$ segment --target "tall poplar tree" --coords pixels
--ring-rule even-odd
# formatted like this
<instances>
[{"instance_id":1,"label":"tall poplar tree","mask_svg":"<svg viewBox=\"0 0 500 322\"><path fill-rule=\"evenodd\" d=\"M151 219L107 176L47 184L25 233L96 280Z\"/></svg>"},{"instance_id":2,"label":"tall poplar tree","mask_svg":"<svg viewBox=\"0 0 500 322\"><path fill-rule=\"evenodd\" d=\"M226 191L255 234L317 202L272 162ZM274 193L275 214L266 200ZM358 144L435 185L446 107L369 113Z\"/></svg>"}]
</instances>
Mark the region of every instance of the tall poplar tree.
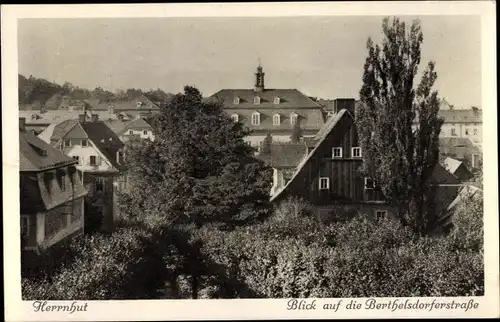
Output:
<instances>
[{"instance_id":1,"label":"tall poplar tree","mask_svg":"<svg viewBox=\"0 0 500 322\"><path fill-rule=\"evenodd\" d=\"M398 18L391 19L385 18L382 24L384 38L381 45L375 45L370 38L367 43L368 55L364 66L363 83L360 93L361 103L356 111L356 121L360 134L360 144L363 150L363 172L374 180L381 189L388 202L398 210L400 217L404 223L411 226L417 233L424 233L433 223L434 187L428 183L439 157L439 143L438 138L443 121L438 116L439 104L438 93L432 89L437 77L434 61L429 62L423 73L419 84L415 85L421 57L421 45L423 41L423 34L418 20L414 20L408 30L406 24Z\"/></svg>"}]
</instances>

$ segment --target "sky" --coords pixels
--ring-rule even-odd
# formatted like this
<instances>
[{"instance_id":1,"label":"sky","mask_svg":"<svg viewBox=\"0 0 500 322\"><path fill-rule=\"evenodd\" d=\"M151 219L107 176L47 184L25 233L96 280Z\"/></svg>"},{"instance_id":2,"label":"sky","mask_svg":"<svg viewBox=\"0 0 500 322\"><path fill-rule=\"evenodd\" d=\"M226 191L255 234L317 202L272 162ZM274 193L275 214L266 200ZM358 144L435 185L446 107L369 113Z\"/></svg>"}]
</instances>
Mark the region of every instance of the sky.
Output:
<instances>
[{"instance_id":1,"label":"sky","mask_svg":"<svg viewBox=\"0 0 500 322\"><path fill-rule=\"evenodd\" d=\"M351 97L358 98L362 80L363 65L366 57L366 42L369 36L378 44L382 38L382 16L319 16L315 17L217 18L118 18L20 19L18 25L18 73L39 77L62 84L67 81L77 86L92 89L98 86L111 90L131 88L151 89L158 88L171 93L180 93L185 85L194 85L207 97L223 88L253 88L254 74L259 58L264 69L266 88L296 88L307 95L323 98ZM438 77L435 86L441 96L458 108L467 108L473 105L481 106L481 26L479 16L420 16L423 36L421 72L429 60L435 61ZM409 22L416 17L403 17Z\"/></svg>"}]
</instances>

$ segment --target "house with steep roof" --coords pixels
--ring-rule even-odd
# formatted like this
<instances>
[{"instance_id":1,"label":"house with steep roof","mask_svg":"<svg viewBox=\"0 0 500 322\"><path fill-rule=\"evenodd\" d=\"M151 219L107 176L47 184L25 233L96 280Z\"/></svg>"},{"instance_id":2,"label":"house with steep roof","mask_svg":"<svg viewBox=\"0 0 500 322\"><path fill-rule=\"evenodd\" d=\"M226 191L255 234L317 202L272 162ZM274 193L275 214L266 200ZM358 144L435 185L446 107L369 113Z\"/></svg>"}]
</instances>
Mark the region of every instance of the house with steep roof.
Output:
<instances>
[{"instance_id":1,"label":"house with steep roof","mask_svg":"<svg viewBox=\"0 0 500 322\"><path fill-rule=\"evenodd\" d=\"M263 68L259 65L255 74L255 85L253 89L223 89L210 96L208 100L222 103L225 112L236 122L240 122L252 132L245 138L246 142L259 149L267 134L270 133L274 142L288 142L295 126L299 126L303 137L313 137L325 123L322 107L297 89L275 89L265 88Z\"/></svg>"},{"instance_id":2,"label":"house with steep roof","mask_svg":"<svg viewBox=\"0 0 500 322\"><path fill-rule=\"evenodd\" d=\"M471 179L473 176L471 172L462 161L458 160L448 157L446 157L443 161L443 165L446 170L455 176L462 181L466 181Z\"/></svg>"},{"instance_id":3,"label":"house with steep roof","mask_svg":"<svg viewBox=\"0 0 500 322\"><path fill-rule=\"evenodd\" d=\"M24 120L20 118L19 141L20 202L21 245L23 251L38 253L39 251L50 248L76 235L84 233L84 198L87 192L77 171L76 166L77 161L66 155L61 151L46 143L24 128Z\"/></svg>"},{"instance_id":4,"label":"house with steep roof","mask_svg":"<svg viewBox=\"0 0 500 322\"><path fill-rule=\"evenodd\" d=\"M102 226L104 230L112 230L114 220L118 217L117 206L118 199L117 192L126 188L126 167L124 157L124 144L120 139L109 127L94 114L89 120L86 114L81 114L78 120L67 120L51 128L51 133L41 133L39 137L50 138L47 142L77 161L76 167L82 175L85 186L89 191L89 199L97 197L104 202L102 210Z\"/></svg>"},{"instance_id":5,"label":"house with steep roof","mask_svg":"<svg viewBox=\"0 0 500 322\"><path fill-rule=\"evenodd\" d=\"M109 120L104 123L113 130L123 142L126 142L133 138L138 139L148 139L154 142L154 130L148 120L144 118L138 118L131 120L127 121L121 120Z\"/></svg>"},{"instance_id":6,"label":"house with steep roof","mask_svg":"<svg viewBox=\"0 0 500 322\"><path fill-rule=\"evenodd\" d=\"M315 207L317 216L321 220L336 218L343 218L358 213L363 213L375 219L393 214L395 210L388 205L381 190L371 178L362 176L360 170L363 160L353 113L347 109L343 109L331 118L312 140L307 140L304 144L307 152L305 157L296 158L295 161L299 160L290 178L275 190L271 197L271 201L276 203L291 197L301 197L307 200ZM443 167L437 164L429 181L443 198L437 198L438 203L447 205L455 198L461 186L461 181L446 171Z\"/></svg>"}]
</instances>

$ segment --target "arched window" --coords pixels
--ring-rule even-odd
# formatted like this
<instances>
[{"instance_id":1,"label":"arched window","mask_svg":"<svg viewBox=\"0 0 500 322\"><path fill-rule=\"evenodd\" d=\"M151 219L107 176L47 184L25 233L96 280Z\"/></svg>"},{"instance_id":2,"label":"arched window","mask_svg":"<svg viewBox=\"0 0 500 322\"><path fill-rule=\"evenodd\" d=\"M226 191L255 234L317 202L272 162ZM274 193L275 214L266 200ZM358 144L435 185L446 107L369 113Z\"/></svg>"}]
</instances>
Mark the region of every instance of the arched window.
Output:
<instances>
[{"instance_id":1,"label":"arched window","mask_svg":"<svg viewBox=\"0 0 500 322\"><path fill-rule=\"evenodd\" d=\"M292 125L295 125L297 122L297 116L298 118L297 114L293 113L290 118L290 121Z\"/></svg>"},{"instance_id":2,"label":"arched window","mask_svg":"<svg viewBox=\"0 0 500 322\"><path fill-rule=\"evenodd\" d=\"M232 113L231 118L234 122L238 122L239 120L239 118L238 114L233 114Z\"/></svg>"},{"instance_id":3,"label":"arched window","mask_svg":"<svg viewBox=\"0 0 500 322\"><path fill-rule=\"evenodd\" d=\"M275 114L273 117L273 124L276 125L280 125L281 121L280 123L280 116L279 114Z\"/></svg>"},{"instance_id":4,"label":"arched window","mask_svg":"<svg viewBox=\"0 0 500 322\"><path fill-rule=\"evenodd\" d=\"M260 104L261 99L259 99L261 98L257 96L255 97L254 98L254 104Z\"/></svg>"},{"instance_id":5,"label":"arched window","mask_svg":"<svg viewBox=\"0 0 500 322\"><path fill-rule=\"evenodd\" d=\"M260 123L260 113L256 112L255 111L252 115L252 125L259 125Z\"/></svg>"},{"instance_id":6,"label":"arched window","mask_svg":"<svg viewBox=\"0 0 500 322\"><path fill-rule=\"evenodd\" d=\"M236 106L237 105L240 103L240 98L239 97L235 97L233 102Z\"/></svg>"}]
</instances>

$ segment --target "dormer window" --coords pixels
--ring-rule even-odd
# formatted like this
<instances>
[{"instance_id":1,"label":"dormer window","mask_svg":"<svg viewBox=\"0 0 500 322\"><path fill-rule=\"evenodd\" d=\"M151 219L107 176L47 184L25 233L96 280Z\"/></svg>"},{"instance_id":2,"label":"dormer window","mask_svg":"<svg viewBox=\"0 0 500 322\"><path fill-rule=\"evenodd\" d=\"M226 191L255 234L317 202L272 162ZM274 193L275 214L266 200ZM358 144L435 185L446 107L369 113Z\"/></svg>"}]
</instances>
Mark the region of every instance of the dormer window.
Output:
<instances>
[{"instance_id":1,"label":"dormer window","mask_svg":"<svg viewBox=\"0 0 500 322\"><path fill-rule=\"evenodd\" d=\"M117 163L120 164L121 164L121 163L124 159L124 154L122 150L118 150L120 151L117 151L116 158Z\"/></svg>"},{"instance_id":2,"label":"dormer window","mask_svg":"<svg viewBox=\"0 0 500 322\"><path fill-rule=\"evenodd\" d=\"M290 121L291 125L295 125L297 122L298 115L294 113L293 113L290 118Z\"/></svg>"},{"instance_id":3,"label":"dormer window","mask_svg":"<svg viewBox=\"0 0 500 322\"><path fill-rule=\"evenodd\" d=\"M361 156L361 148L359 147L353 147L352 150L352 157L355 158L360 158Z\"/></svg>"},{"instance_id":4,"label":"dormer window","mask_svg":"<svg viewBox=\"0 0 500 322\"><path fill-rule=\"evenodd\" d=\"M261 100L260 97L256 96L255 98L254 96L254 102L253 100L254 104L260 104Z\"/></svg>"},{"instance_id":5,"label":"dormer window","mask_svg":"<svg viewBox=\"0 0 500 322\"><path fill-rule=\"evenodd\" d=\"M138 101L136 104L137 107L140 107L144 104L140 101Z\"/></svg>"},{"instance_id":6,"label":"dormer window","mask_svg":"<svg viewBox=\"0 0 500 322\"><path fill-rule=\"evenodd\" d=\"M280 98L279 97L275 97L274 100L274 104L280 104Z\"/></svg>"},{"instance_id":7,"label":"dormer window","mask_svg":"<svg viewBox=\"0 0 500 322\"><path fill-rule=\"evenodd\" d=\"M260 123L260 113L256 112L255 111L252 115L252 125L259 125Z\"/></svg>"},{"instance_id":8,"label":"dormer window","mask_svg":"<svg viewBox=\"0 0 500 322\"><path fill-rule=\"evenodd\" d=\"M281 121L280 120L280 116L279 114L275 114L273 117L273 125L280 125Z\"/></svg>"},{"instance_id":9,"label":"dormer window","mask_svg":"<svg viewBox=\"0 0 500 322\"><path fill-rule=\"evenodd\" d=\"M240 103L240 98L239 97L235 97L233 102L236 106L237 105Z\"/></svg>"},{"instance_id":10,"label":"dormer window","mask_svg":"<svg viewBox=\"0 0 500 322\"><path fill-rule=\"evenodd\" d=\"M237 114L233 114L232 113L231 118L234 122L238 122L239 120L239 115Z\"/></svg>"}]
</instances>

